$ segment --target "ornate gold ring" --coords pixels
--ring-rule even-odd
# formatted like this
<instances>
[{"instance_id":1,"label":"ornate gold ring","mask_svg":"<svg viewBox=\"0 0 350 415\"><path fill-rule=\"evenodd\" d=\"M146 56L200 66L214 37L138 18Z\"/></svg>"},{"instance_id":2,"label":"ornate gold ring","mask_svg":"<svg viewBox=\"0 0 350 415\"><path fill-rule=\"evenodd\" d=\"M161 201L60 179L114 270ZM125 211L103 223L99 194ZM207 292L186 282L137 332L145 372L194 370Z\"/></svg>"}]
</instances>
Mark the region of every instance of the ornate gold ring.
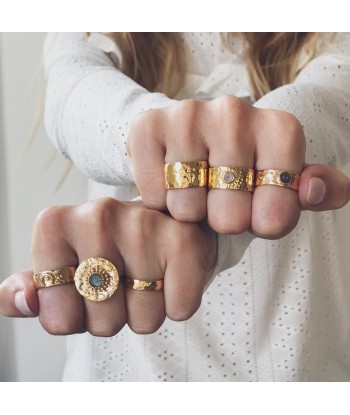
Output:
<instances>
[{"instance_id":1,"label":"ornate gold ring","mask_svg":"<svg viewBox=\"0 0 350 415\"><path fill-rule=\"evenodd\" d=\"M254 170L246 168L234 167L216 166L218 167L209 167L209 183L208 185L209 189L224 189L235 190L254 191Z\"/></svg>"},{"instance_id":2,"label":"ornate gold ring","mask_svg":"<svg viewBox=\"0 0 350 415\"><path fill-rule=\"evenodd\" d=\"M256 176L255 183L256 186L267 185L272 185L290 188L294 190L299 190L300 174L293 172L280 170L270 169L267 170L261 170L256 172Z\"/></svg>"},{"instance_id":3,"label":"ornate gold ring","mask_svg":"<svg viewBox=\"0 0 350 415\"><path fill-rule=\"evenodd\" d=\"M207 186L208 170L208 165L207 161L191 161L189 162L174 162L166 163L164 167L165 185L167 189L173 189L196 188L205 187Z\"/></svg>"},{"instance_id":4,"label":"ornate gold ring","mask_svg":"<svg viewBox=\"0 0 350 415\"><path fill-rule=\"evenodd\" d=\"M107 260L102 258L89 258L80 264L76 271L74 279L77 290L86 299L94 301L102 301L107 299L113 295L117 289L119 284L119 275L115 266Z\"/></svg>"},{"instance_id":5,"label":"ornate gold ring","mask_svg":"<svg viewBox=\"0 0 350 415\"><path fill-rule=\"evenodd\" d=\"M164 285L164 284L163 280L144 280L134 279L127 277L125 277L125 286L132 289L140 291L155 291L162 290Z\"/></svg>"},{"instance_id":6,"label":"ornate gold ring","mask_svg":"<svg viewBox=\"0 0 350 415\"><path fill-rule=\"evenodd\" d=\"M66 284L74 282L74 276L76 268L72 267L65 267L63 268L54 270L50 270L37 273L34 273L33 277L33 281L35 289L50 287L60 285Z\"/></svg>"}]
</instances>

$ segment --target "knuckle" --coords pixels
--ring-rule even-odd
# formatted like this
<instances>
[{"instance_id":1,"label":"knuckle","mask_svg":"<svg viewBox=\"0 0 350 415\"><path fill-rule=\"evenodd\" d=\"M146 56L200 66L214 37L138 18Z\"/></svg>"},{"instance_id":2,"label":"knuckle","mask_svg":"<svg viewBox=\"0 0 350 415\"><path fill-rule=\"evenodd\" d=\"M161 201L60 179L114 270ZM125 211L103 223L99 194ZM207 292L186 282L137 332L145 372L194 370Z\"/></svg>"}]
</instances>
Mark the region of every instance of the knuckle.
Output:
<instances>
[{"instance_id":1,"label":"knuckle","mask_svg":"<svg viewBox=\"0 0 350 415\"><path fill-rule=\"evenodd\" d=\"M263 111L268 120L269 130L276 133L270 137L276 137L280 140L283 136L283 146L289 151L305 152L305 138L302 126L296 117L292 114L285 111L268 109Z\"/></svg>"},{"instance_id":2,"label":"knuckle","mask_svg":"<svg viewBox=\"0 0 350 415\"><path fill-rule=\"evenodd\" d=\"M134 333L139 334L151 334L156 332L162 325L165 319L165 316L160 317L162 318L156 320L150 321L146 321L144 320L140 321L128 322L128 324L130 328Z\"/></svg>"},{"instance_id":3,"label":"knuckle","mask_svg":"<svg viewBox=\"0 0 350 415\"><path fill-rule=\"evenodd\" d=\"M300 213L292 215L287 212L285 214L280 210L276 211L272 209L268 209L266 210L260 210L258 218L254 218L252 229L255 235L267 239L277 239L282 237L286 235L294 229L298 222Z\"/></svg>"},{"instance_id":4,"label":"knuckle","mask_svg":"<svg viewBox=\"0 0 350 415\"><path fill-rule=\"evenodd\" d=\"M193 99L184 99L177 104L177 112L181 114L183 116L190 116L194 114L199 110L202 108L203 104L201 101Z\"/></svg>"},{"instance_id":5,"label":"knuckle","mask_svg":"<svg viewBox=\"0 0 350 415\"><path fill-rule=\"evenodd\" d=\"M144 145L146 145L148 141L157 137L159 133L159 129L163 122L165 115L165 109L161 108L157 109L152 109L145 111L141 112L135 116L131 125L128 136L128 148L131 156L139 151L140 147L140 140L140 136L142 136L142 141Z\"/></svg>"},{"instance_id":6,"label":"knuckle","mask_svg":"<svg viewBox=\"0 0 350 415\"><path fill-rule=\"evenodd\" d=\"M42 326L49 334L54 335L69 335L83 332L82 326L82 322L80 321L66 319L54 318L48 318L40 318L40 322Z\"/></svg>"},{"instance_id":7,"label":"knuckle","mask_svg":"<svg viewBox=\"0 0 350 415\"><path fill-rule=\"evenodd\" d=\"M125 324L125 322L120 322L120 323L108 326L104 326L100 324L90 324L88 328L88 332L92 335L98 337L112 337L114 336L122 330Z\"/></svg>"},{"instance_id":8,"label":"knuckle","mask_svg":"<svg viewBox=\"0 0 350 415\"><path fill-rule=\"evenodd\" d=\"M250 216L229 215L222 213L224 214L217 216L216 214L215 216L209 215L208 221L211 228L216 232L220 234L238 235L243 233L249 229L251 225L251 220Z\"/></svg>"},{"instance_id":9,"label":"knuckle","mask_svg":"<svg viewBox=\"0 0 350 415\"><path fill-rule=\"evenodd\" d=\"M199 120L203 114L204 104L198 100L190 99L185 99L176 104L172 113L171 121L176 130L180 129L181 133L175 135L171 133L166 136L167 146L175 145L179 148L183 148L184 152L188 147L190 145L201 146L197 147L197 151L203 151L201 144L201 138L198 130Z\"/></svg>"},{"instance_id":10,"label":"knuckle","mask_svg":"<svg viewBox=\"0 0 350 415\"><path fill-rule=\"evenodd\" d=\"M196 222L202 220L206 217L207 211L207 191L202 189L183 189L179 191L174 191L168 192L167 197L167 204L169 211L174 218L175 219L181 222Z\"/></svg>"},{"instance_id":11,"label":"knuckle","mask_svg":"<svg viewBox=\"0 0 350 415\"><path fill-rule=\"evenodd\" d=\"M235 124L240 121L247 117L249 113L250 106L245 102L243 100L231 95L227 94L217 98L213 102L219 113L223 115L227 120L232 120Z\"/></svg>"},{"instance_id":12,"label":"knuckle","mask_svg":"<svg viewBox=\"0 0 350 415\"><path fill-rule=\"evenodd\" d=\"M172 320L175 321L185 321L191 318L199 308L201 303L200 299L199 302L190 301L182 300L184 301L180 301L176 304L176 308L169 310L167 310L167 317Z\"/></svg>"},{"instance_id":13,"label":"knuckle","mask_svg":"<svg viewBox=\"0 0 350 415\"><path fill-rule=\"evenodd\" d=\"M174 219L180 222L196 222L200 221L204 219L206 215L205 209L196 208L192 206L187 206L184 204L180 206L178 205L169 207L169 210L171 214Z\"/></svg>"},{"instance_id":14,"label":"knuckle","mask_svg":"<svg viewBox=\"0 0 350 415\"><path fill-rule=\"evenodd\" d=\"M119 206L118 201L112 198L107 197L95 200L89 203L82 205L77 208L76 213L75 220L78 226L82 229L88 229L96 233L96 237L101 233L110 227L114 222L116 216L116 212Z\"/></svg>"},{"instance_id":15,"label":"knuckle","mask_svg":"<svg viewBox=\"0 0 350 415\"><path fill-rule=\"evenodd\" d=\"M38 230L42 230L46 231L46 230L60 225L60 223L66 212L67 208L66 206L53 206L44 209L40 212L35 220L34 226Z\"/></svg>"},{"instance_id":16,"label":"knuckle","mask_svg":"<svg viewBox=\"0 0 350 415\"><path fill-rule=\"evenodd\" d=\"M137 205L128 211L128 215L127 219L130 224L127 237L132 244L133 248L133 252L143 252L145 245L150 239L152 234L156 233L156 229L163 223L163 219L164 215L159 212L155 210L148 209L141 205Z\"/></svg>"},{"instance_id":17,"label":"knuckle","mask_svg":"<svg viewBox=\"0 0 350 415\"><path fill-rule=\"evenodd\" d=\"M59 241L52 235L63 235L65 230L65 224L71 207L67 206L53 206L45 209L41 211L34 222L33 230L32 251L33 255L38 254L43 254L47 253L51 255L53 246Z\"/></svg>"}]
</instances>

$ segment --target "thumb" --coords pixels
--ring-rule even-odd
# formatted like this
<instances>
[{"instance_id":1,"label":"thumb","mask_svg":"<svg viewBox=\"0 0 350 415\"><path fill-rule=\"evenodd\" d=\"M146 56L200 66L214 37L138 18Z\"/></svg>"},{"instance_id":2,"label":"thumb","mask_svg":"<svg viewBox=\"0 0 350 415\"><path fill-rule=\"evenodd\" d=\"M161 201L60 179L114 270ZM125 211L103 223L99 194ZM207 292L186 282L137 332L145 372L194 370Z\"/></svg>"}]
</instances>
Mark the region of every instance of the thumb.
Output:
<instances>
[{"instance_id":1,"label":"thumb","mask_svg":"<svg viewBox=\"0 0 350 415\"><path fill-rule=\"evenodd\" d=\"M33 317L38 315L39 311L39 303L38 296L33 284L33 271L25 271L23 272L15 273L6 279L0 286L0 314L10 317Z\"/></svg>"},{"instance_id":2,"label":"thumb","mask_svg":"<svg viewBox=\"0 0 350 415\"><path fill-rule=\"evenodd\" d=\"M338 170L328 165L322 164L315 164L313 165L309 165L302 171L299 189L299 198L301 206L303 210L320 211L331 210L341 208L349 202L350 198L350 181L348 177Z\"/></svg>"}]
</instances>

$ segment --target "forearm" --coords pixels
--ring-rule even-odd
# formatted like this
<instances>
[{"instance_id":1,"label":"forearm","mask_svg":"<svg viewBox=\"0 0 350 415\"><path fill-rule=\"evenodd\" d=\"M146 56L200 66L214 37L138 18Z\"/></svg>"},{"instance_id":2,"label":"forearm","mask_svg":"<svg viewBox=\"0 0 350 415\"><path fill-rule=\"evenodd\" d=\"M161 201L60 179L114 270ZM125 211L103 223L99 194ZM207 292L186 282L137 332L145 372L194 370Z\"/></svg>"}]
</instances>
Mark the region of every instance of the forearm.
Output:
<instances>
[{"instance_id":1,"label":"forearm","mask_svg":"<svg viewBox=\"0 0 350 415\"><path fill-rule=\"evenodd\" d=\"M306 163L326 163L336 167L340 167L350 160L350 140L349 136L350 128L349 114L350 104L350 47L348 34L339 34L333 46L329 46L321 55L308 64L293 83L277 89L266 95L254 105L260 108L271 108L289 112L296 116L303 126L306 140Z\"/></svg>"},{"instance_id":2,"label":"forearm","mask_svg":"<svg viewBox=\"0 0 350 415\"><path fill-rule=\"evenodd\" d=\"M147 110L171 105L173 101L162 94L149 92L116 69L115 64L103 51L88 43L84 34L59 34L48 38L44 55L47 84L45 115L45 122L49 137L62 154L73 161L76 166L86 175L94 180L108 184L118 185L133 182L130 160L125 146L131 122L138 113Z\"/></svg>"}]
</instances>

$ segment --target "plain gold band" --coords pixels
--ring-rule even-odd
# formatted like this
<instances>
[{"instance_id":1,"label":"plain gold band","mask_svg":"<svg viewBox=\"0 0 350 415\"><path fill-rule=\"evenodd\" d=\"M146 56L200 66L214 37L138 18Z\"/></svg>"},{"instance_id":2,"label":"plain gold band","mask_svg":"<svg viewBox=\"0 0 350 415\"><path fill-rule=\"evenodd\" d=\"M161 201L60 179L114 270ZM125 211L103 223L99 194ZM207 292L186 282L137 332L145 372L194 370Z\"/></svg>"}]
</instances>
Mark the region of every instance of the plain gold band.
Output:
<instances>
[{"instance_id":1,"label":"plain gold band","mask_svg":"<svg viewBox=\"0 0 350 415\"><path fill-rule=\"evenodd\" d=\"M254 170L252 169L236 167L219 166L215 167L209 167L209 176L208 185L209 189L224 189L235 190L254 191Z\"/></svg>"},{"instance_id":2,"label":"plain gold band","mask_svg":"<svg viewBox=\"0 0 350 415\"><path fill-rule=\"evenodd\" d=\"M33 281L35 289L37 290L40 288L45 288L60 285L66 284L74 282L74 277L76 269L75 267L64 267L64 268L53 270L44 271L36 273L34 273L33 277Z\"/></svg>"},{"instance_id":3,"label":"plain gold band","mask_svg":"<svg viewBox=\"0 0 350 415\"><path fill-rule=\"evenodd\" d=\"M158 291L163 289L164 285L164 284L163 280L144 280L134 279L127 277L124 279L126 287L130 288L134 290L143 291Z\"/></svg>"},{"instance_id":4,"label":"plain gold band","mask_svg":"<svg viewBox=\"0 0 350 415\"><path fill-rule=\"evenodd\" d=\"M190 161L188 162L175 162L165 163L164 169L165 183L165 187L168 189L176 189L195 188L206 187L208 178L208 161Z\"/></svg>"},{"instance_id":5,"label":"plain gold band","mask_svg":"<svg viewBox=\"0 0 350 415\"><path fill-rule=\"evenodd\" d=\"M300 174L294 172L281 170L271 169L261 170L256 172L256 176L255 183L256 186L269 185L273 185L277 186L290 188L294 190L298 190L300 181Z\"/></svg>"}]
</instances>

